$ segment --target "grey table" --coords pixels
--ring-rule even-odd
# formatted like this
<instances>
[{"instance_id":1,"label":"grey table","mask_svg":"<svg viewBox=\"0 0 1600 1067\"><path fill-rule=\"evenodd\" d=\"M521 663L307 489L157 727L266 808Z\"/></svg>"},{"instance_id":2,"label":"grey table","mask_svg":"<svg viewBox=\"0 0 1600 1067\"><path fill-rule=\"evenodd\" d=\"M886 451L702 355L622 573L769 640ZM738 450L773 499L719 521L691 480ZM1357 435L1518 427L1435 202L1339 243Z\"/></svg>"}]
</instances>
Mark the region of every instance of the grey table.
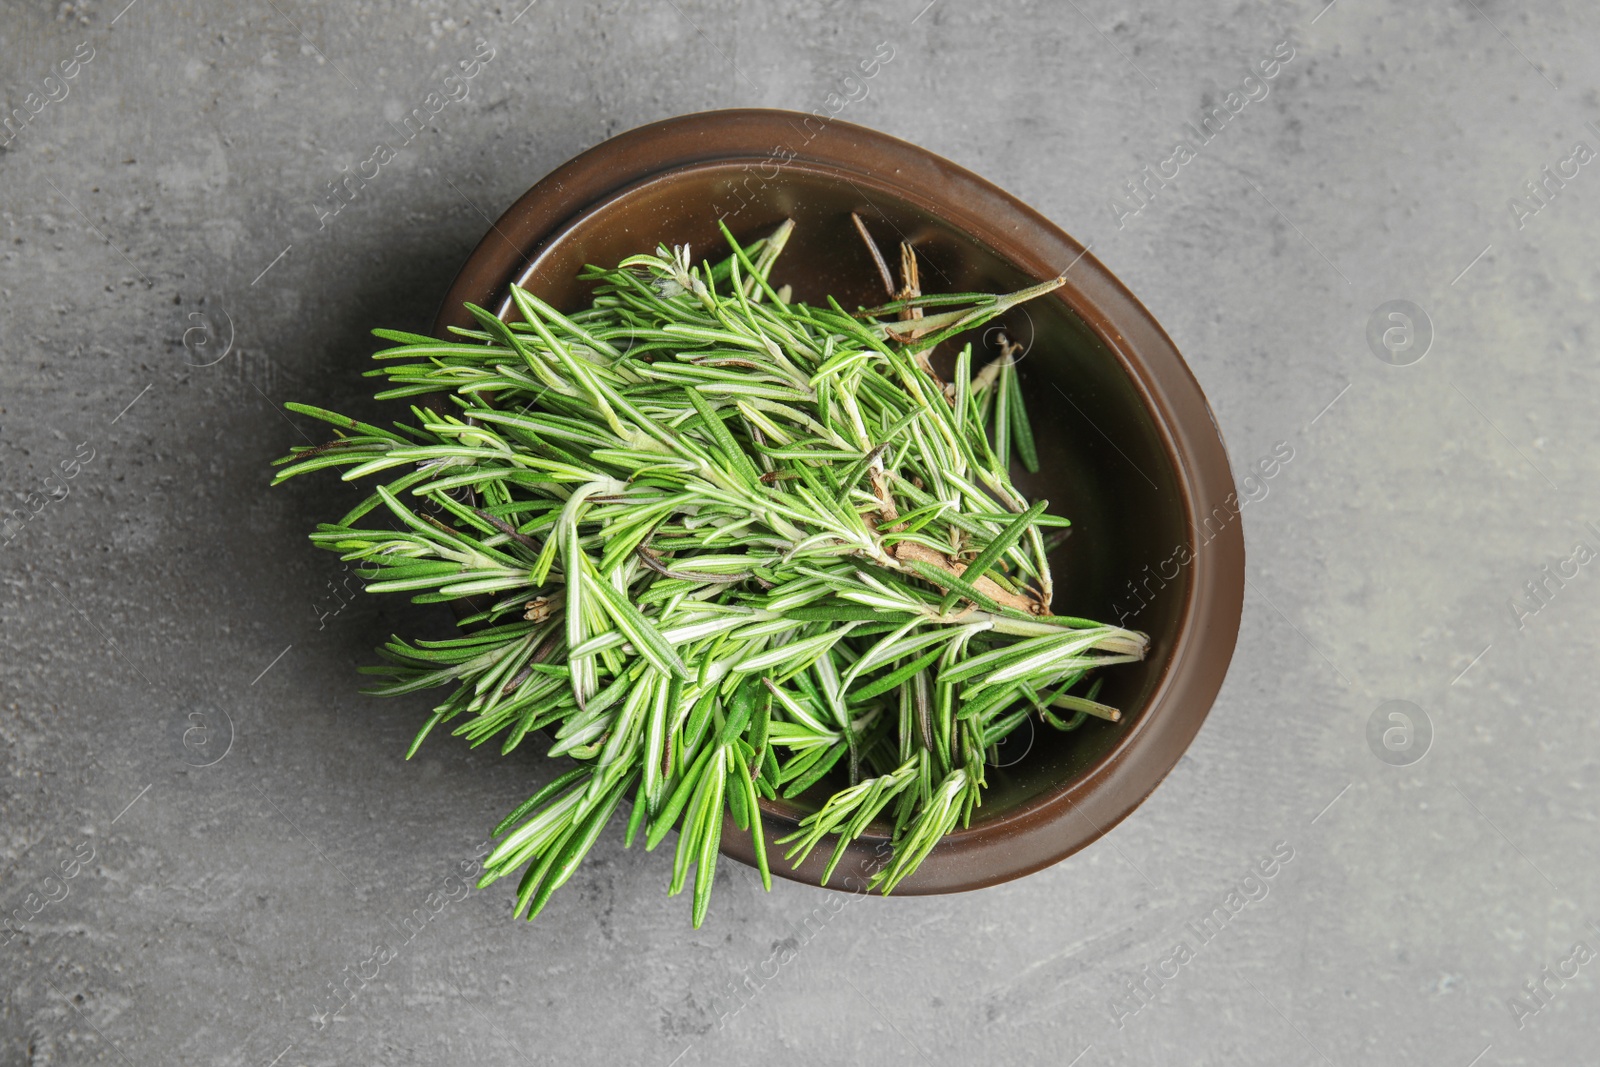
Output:
<instances>
[{"instance_id":1,"label":"grey table","mask_svg":"<svg viewBox=\"0 0 1600 1067\"><path fill-rule=\"evenodd\" d=\"M1593 1062L1597 989L1595 637L1600 621L1595 430L1600 75L1592 4L1162 4L665 0L473 3L6 2L0 9L0 85L9 118L0 172L0 491L26 515L0 529L0 910L0 1064L905 1063L1510 1065ZM663 889L671 859L606 843L535 925L510 922L507 885L469 892L460 871L541 765L435 742L412 764L398 759L427 701L361 698L354 668L385 633L431 624L419 609L354 597L352 579L303 538L345 498L329 479L267 490L268 460L303 438L282 402L310 398L363 412L369 327L424 328L443 287L492 218L544 172L608 135L663 116L738 104L821 110L922 144L992 178L1091 245L1168 328L1210 396L1237 470L1292 452L1247 494L1249 585L1237 658L1204 731L1166 784L1113 835L1056 867L1004 887L948 898L861 900L780 882L766 895L751 871L727 862L704 930ZM330 183L370 173L353 199L334 199ZM847 81L863 60L887 54L870 80Z\"/></svg>"}]
</instances>

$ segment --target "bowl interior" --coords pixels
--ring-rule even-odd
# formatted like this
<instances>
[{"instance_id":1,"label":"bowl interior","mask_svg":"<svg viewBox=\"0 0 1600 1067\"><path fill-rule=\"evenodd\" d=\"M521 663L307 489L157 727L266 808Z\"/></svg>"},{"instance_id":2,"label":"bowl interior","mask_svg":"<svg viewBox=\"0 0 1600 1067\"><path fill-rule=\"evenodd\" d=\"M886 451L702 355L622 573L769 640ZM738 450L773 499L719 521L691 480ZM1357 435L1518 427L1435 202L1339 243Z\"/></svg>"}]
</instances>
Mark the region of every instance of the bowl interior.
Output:
<instances>
[{"instance_id":1,"label":"bowl interior","mask_svg":"<svg viewBox=\"0 0 1600 1067\"><path fill-rule=\"evenodd\" d=\"M1042 470L1031 476L1014 463L1013 476L1031 499L1047 498L1052 512L1072 520L1072 533L1051 558L1055 581L1054 611L1140 628L1153 638L1146 661L1106 670L1101 699L1124 710L1120 725L1092 719L1068 735L1035 723L1031 743L1021 735L988 773L990 787L966 834L976 833L1047 795L1058 793L1104 762L1134 733L1168 666L1190 592L1191 567L1163 581L1151 567L1190 540L1178 473L1151 407L1116 353L1071 304L1069 288L1015 309L999 322L942 345L934 364L945 370L962 343L973 343L975 368L996 354L1000 329L1026 348L1018 368L1037 442ZM753 181L747 159L699 163L649 177L590 207L553 235L515 280L564 311L583 308L592 294L576 275L585 264L614 265L628 255L653 251L658 244L688 244L698 259L725 255L718 218L744 243L764 236L786 218L795 219L796 231L773 272L774 283L791 285L796 299L822 304L830 294L847 308L882 303L884 296L878 273L849 216L856 211L868 225L889 263L898 264L898 242L908 239L918 252L923 292L1010 291L1038 281L993 249L942 220L933 210L862 174L802 161L791 162L770 179ZM831 790L821 787L794 801L763 802L769 812L794 819L814 809ZM501 292L500 315L516 315Z\"/></svg>"}]
</instances>

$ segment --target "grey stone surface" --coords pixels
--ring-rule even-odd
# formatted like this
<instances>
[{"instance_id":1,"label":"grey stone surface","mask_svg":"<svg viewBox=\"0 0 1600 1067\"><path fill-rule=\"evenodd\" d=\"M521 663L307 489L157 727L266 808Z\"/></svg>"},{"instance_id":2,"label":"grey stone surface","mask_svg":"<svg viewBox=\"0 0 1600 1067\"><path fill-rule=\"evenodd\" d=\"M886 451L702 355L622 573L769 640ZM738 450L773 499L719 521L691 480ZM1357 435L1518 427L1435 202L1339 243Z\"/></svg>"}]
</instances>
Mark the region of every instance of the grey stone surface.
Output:
<instances>
[{"instance_id":1,"label":"grey stone surface","mask_svg":"<svg viewBox=\"0 0 1600 1067\"><path fill-rule=\"evenodd\" d=\"M0 2L0 92L8 109L42 104L0 157L0 492L16 508L63 464L76 475L0 549L0 905L14 928L0 952L0 1064L907 1063L1514 1065L1593 1062L1600 964L1573 945L1598 946L1596 566L1573 563L1535 614L1511 606L1582 541L1599 548L1595 413L1600 171L1581 165L1543 206L1508 202L1600 138L1600 12L1582 3L1138 3L678 0L356 3ZM505 885L461 896L452 875L544 765L437 742L409 765L398 758L427 701L361 698L354 669L388 630L435 624L415 608L335 599L344 576L303 535L347 497L326 479L267 491L267 461L302 438L281 402L315 398L363 411L368 327L419 327L490 218L556 164L613 133L675 113L740 104L816 109L882 40L895 57L840 115L922 144L992 178L1086 241L1163 321L1205 386L1239 469L1287 441L1295 455L1245 511L1250 583L1238 655L1206 727L1171 778L1112 836L1056 867L1004 887L948 898L861 901L781 882L767 895L749 870L724 862L712 919L696 933L683 900L664 897L669 856L624 851L609 837L537 924L511 923ZM316 205L483 38L495 51L469 89L321 230ZM1285 40L1294 56L1136 215L1114 201ZM1411 701L1432 723L1431 751L1400 767L1368 746L1368 719L1389 700ZM1365 339L1376 308L1411 300L1431 320L1431 348L1379 361ZM1259 895L1203 944L1192 928L1241 885ZM333 986L358 973L356 998L320 1028ZM1245 880L1275 848L1293 855L1265 882Z\"/></svg>"}]
</instances>

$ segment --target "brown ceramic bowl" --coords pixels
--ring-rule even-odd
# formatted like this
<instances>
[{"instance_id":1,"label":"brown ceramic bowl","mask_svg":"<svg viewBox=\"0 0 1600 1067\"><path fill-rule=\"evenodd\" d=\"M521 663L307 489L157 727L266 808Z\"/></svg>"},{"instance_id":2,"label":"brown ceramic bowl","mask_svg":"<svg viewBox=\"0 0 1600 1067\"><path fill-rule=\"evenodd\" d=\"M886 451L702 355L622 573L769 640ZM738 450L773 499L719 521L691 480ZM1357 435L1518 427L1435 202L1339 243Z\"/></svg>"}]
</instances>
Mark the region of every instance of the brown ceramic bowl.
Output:
<instances>
[{"instance_id":1,"label":"brown ceramic bowl","mask_svg":"<svg viewBox=\"0 0 1600 1067\"><path fill-rule=\"evenodd\" d=\"M1025 757L989 772L990 786L969 827L948 835L896 893L949 893L991 885L1046 867L1093 842L1132 811L1174 766L1202 724L1224 678L1237 635L1243 597L1244 551L1230 468L1210 409L1188 367L1154 318L1084 247L1015 198L958 166L913 145L858 126L777 110L729 110L685 116L629 131L583 153L540 181L500 218L468 260L446 296L433 329L472 324L463 301L508 312L507 287L514 280L564 310L584 306L587 288L574 278L585 263L611 265L628 255L682 242L709 256L720 246L719 215L741 241L762 236L787 217L798 227L773 276L809 302L833 295L846 306L881 302L882 285L848 217L858 211L890 255L903 235L921 254L924 291L1007 291L1066 272L1066 285L1009 317L1004 325L1028 350L1019 372L1039 442L1042 471L1018 482L1074 522L1072 535L1054 557L1056 612L1116 621L1120 615L1153 638L1147 660L1106 671L1102 699L1124 710L1120 725L1094 720L1070 735L1039 727ZM827 794L762 804L766 841L781 837ZM871 868L888 827L875 826L852 846L831 884L859 886L851 871ZM831 849L822 846L796 870L769 844L773 872L815 885ZM724 853L753 863L750 836L729 826L722 836ZM994 352L992 333L971 339Z\"/></svg>"}]
</instances>

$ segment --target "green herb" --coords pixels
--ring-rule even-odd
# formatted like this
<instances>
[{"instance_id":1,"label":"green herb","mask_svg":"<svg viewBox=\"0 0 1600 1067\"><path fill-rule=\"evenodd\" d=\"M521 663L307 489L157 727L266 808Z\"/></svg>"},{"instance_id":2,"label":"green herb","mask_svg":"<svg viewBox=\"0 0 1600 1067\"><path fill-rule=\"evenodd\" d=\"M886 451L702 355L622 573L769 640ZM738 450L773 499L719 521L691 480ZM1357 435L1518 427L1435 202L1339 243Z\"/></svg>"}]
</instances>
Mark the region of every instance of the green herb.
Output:
<instances>
[{"instance_id":1,"label":"green herb","mask_svg":"<svg viewBox=\"0 0 1600 1067\"><path fill-rule=\"evenodd\" d=\"M1037 466L1011 344L974 376L971 346L958 353L954 383L938 380L929 357L934 345L1061 284L1059 279L1009 295L919 293L914 251L903 245L898 290L860 220L892 300L866 312L793 303L769 278L793 224L743 248L724 230L732 255L696 265L683 247L584 271L595 292L592 307L566 315L514 286L515 322L469 305L479 329L454 329L451 341L381 330L381 399L448 394L444 411L412 406L413 422L387 430L304 404L290 409L335 426L335 440L285 456L276 481L322 468L387 479L337 523L318 526L313 542L367 567L368 592L408 592L417 603L473 600L460 637L436 642L392 637L380 650L378 695L450 686L410 749L443 724L476 747L498 737L504 753L541 729L577 766L530 797L502 822L481 885L522 870L516 909L532 918L579 865L620 803L632 804L626 837L652 849L678 830L670 892L694 880L693 921L698 927L708 908L725 813L752 838L769 882L759 799L818 791L817 808L781 843L794 863L832 836L830 875L849 841L869 832L892 834L892 855L872 884L888 893L983 799L986 751L1030 715L1065 731L1118 712L1095 700L1094 671L1145 655L1143 634L1048 613L1053 591L1042 529L1066 525L1012 485L1007 457Z\"/></svg>"}]
</instances>

